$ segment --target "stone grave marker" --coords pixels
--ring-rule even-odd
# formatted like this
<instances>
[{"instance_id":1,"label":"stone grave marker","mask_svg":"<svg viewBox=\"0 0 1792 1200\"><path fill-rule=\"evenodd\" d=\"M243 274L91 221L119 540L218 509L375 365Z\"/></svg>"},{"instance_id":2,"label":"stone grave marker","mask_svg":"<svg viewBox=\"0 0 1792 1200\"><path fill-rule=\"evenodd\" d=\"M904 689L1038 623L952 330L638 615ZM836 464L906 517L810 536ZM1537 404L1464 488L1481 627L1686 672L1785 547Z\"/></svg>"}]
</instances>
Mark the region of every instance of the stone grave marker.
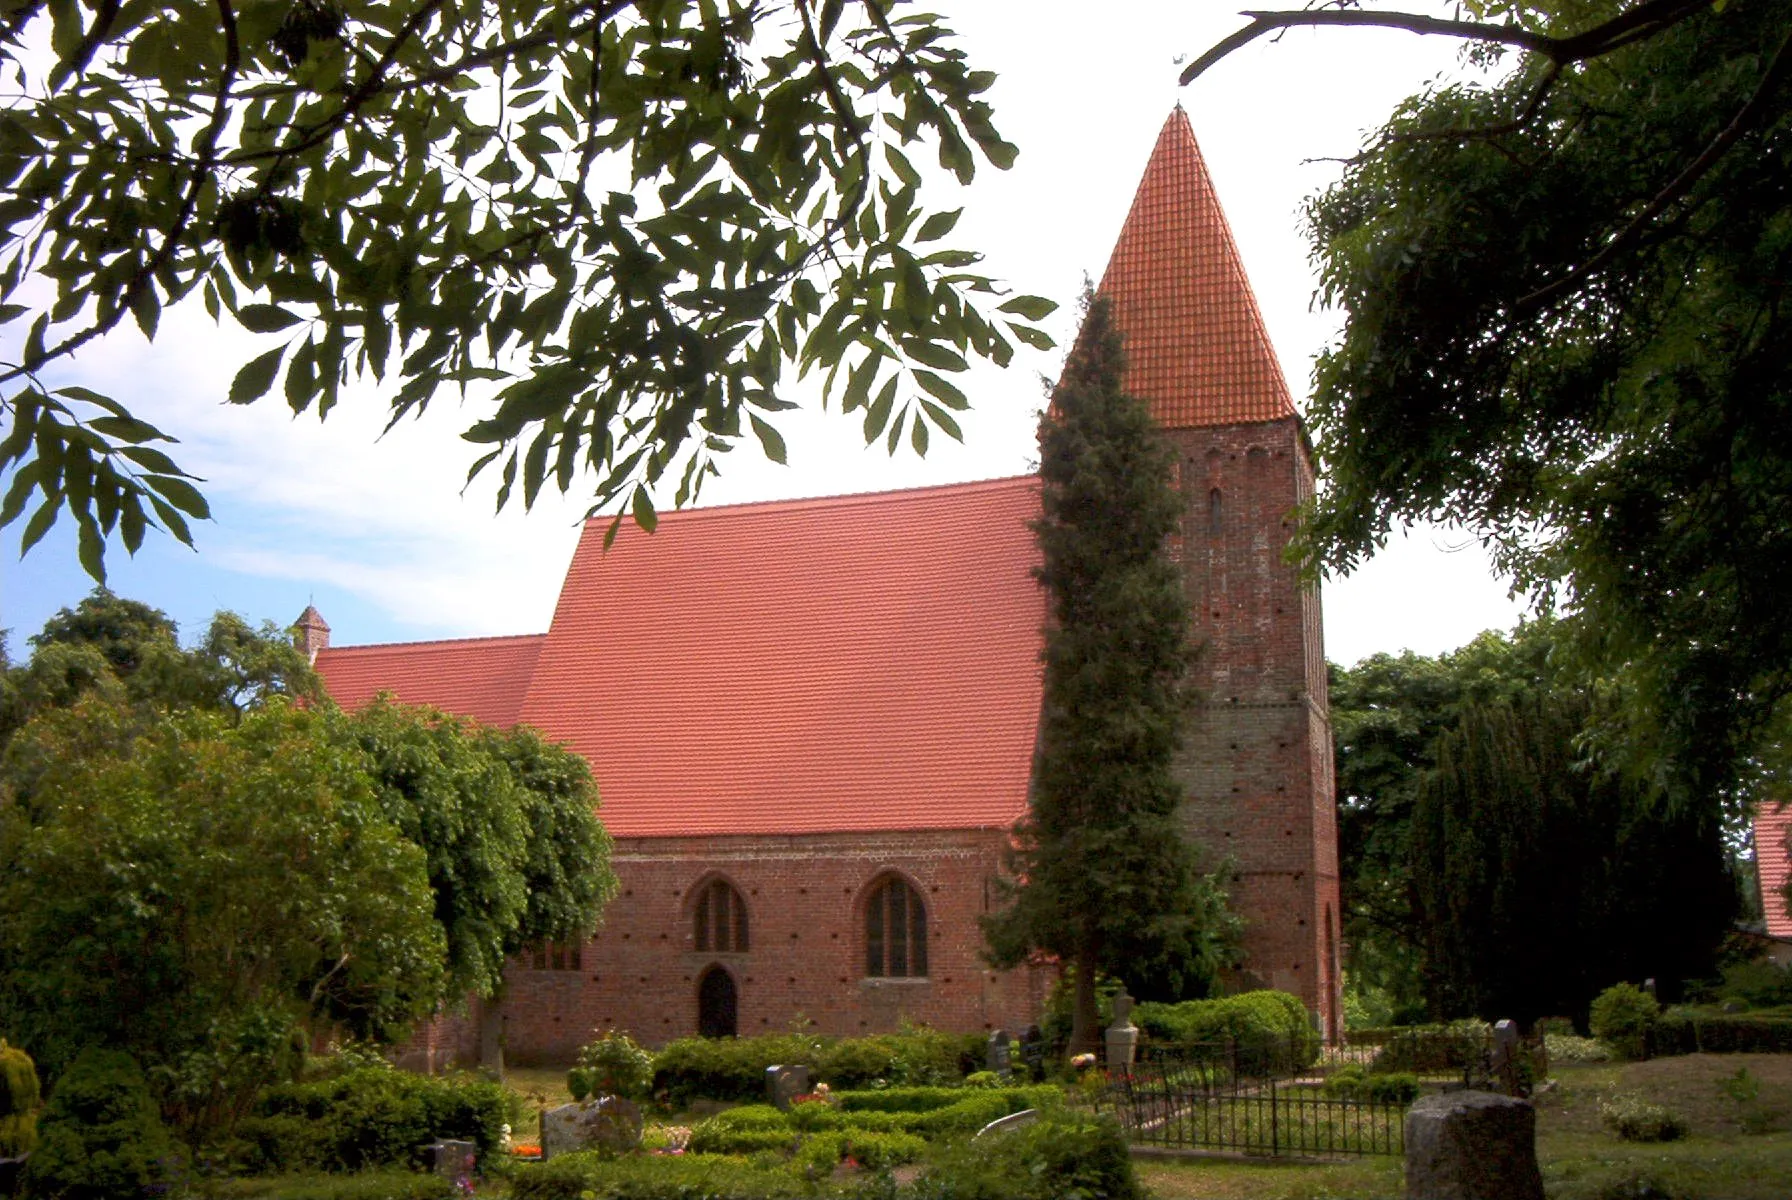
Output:
<instances>
[{"instance_id":1,"label":"stone grave marker","mask_svg":"<svg viewBox=\"0 0 1792 1200\"><path fill-rule=\"evenodd\" d=\"M453 1183L472 1178L476 1156L476 1144L470 1141L451 1139L439 1139L427 1147L427 1157L432 1173Z\"/></svg>"},{"instance_id":2,"label":"stone grave marker","mask_svg":"<svg viewBox=\"0 0 1792 1200\"><path fill-rule=\"evenodd\" d=\"M541 1117L541 1149L544 1162L556 1155L594 1147L620 1152L636 1149L640 1145L644 1126L643 1116L638 1106L623 1098L605 1095L594 1100L566 1105L544 1111Z\"/></svg>"},{"instance_id":3,"label":"stone grave marker","mask_svg":"<svg viewBox=\"0 0 1792 1200\"><path fill-rule=\"evenodd\" d=\"M1012 1054L1011 1037L1006 1031L997 1029L989 1035L986 1051L986 1069L996 1073L1004 1082L1010 1081L1012 1074Z\"/></svg>"},{"instance_id":4,"label":"stone grave marker","mask_svg":"<svg viewBox=\"0 0 1792 1200\"><path fill-rule=\"evenodd\" d=\"M1494 1081L1507 1096L1524 1096L1527 1090L1522 1076L1521 1061L1521 1048L1517 1026L1509 1018L1496 1023L1493 1029L1490 1072Z\"/></svg>"},{"instance_id":5,"label":"stone grave marker","mask_svg":"<svg viewBox=\"0 0 1792 1200\"><path fill-rule=\"evenodd\" d=\"M1544 1194L1535 1148L1535 1111L1527 1101L1486 1092L1459 1091L1422 1097L1409 1110L1405 1119L1405 1176L1407 1200L1543 1200Z\"/></svg>"},{"instance_id":6,"label":"stone grave marker","mask_svg":"<svg viewBox=\"0 0 1792 1200\"><path fill-rule=\"evenodd\" d=\"M811 1092L809 1067L802 1065L775 1065L766 1069L767 1100L780 1110L790 1110L795 1097Z\"/></svg>"},{"instance_id":7,"label":"stone grave marker","mask_svg":"<svg viewBox=\"0 0 1792 1200\"><path fill-rule=\"evenodd\" d=\"M1113 998L1114 1021L1106 1032L1106 1063L1110 1069L1130 1067L1134 1062L1139 1034L1139 1029L1131 1022L1130 1015L1135 1001L1130 995L1122 991Z\"/></svg>"},{"instance_id":8,"label":"stone grave marker","mask_svg":"<svg viewBox=\"0 0 1792 1200\"><path fill-rule=\"evenodd\" d=\"M1037 1082L1044 1079L1045 1045L1042 1032L1037 1023L1029 1026L1022 1036L1021 1045L1021 1059L1031 1080Z\"/></svg>"}]
</instances>

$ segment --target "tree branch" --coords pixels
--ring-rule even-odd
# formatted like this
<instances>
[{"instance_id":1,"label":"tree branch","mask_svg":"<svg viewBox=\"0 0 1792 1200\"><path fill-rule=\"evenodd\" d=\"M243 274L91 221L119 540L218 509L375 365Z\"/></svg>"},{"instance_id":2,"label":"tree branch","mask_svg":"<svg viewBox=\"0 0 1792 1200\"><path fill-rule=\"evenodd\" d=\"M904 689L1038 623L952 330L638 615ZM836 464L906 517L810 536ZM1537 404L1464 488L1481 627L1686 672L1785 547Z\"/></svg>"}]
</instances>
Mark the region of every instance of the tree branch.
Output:
<instances>
[{"instance_id":1,"label":"tree branch","mask_svg":"<svg viewBox=\"0 0 1792 1200\"><path fill-rule=\"evenodd\" d=\"M1242 13L1251 23L1216 44L1182 72L1178 82L1185 86L1236 50L1267 34L1298 27L1346 26L1396 29L1423 35L1439 35L1518 46L1563 65L1602 55L1640 38L1651 36L1709 6L1708 0L1645 0L1634 8L1591 29L1566 37L1556 37L1516 24L1447 19L1405 12L1374 12L1355 9L1315 9L1288 11L1247 11Z\"/></svg>"},{"instance_id":2,"label":"tree branch","mask_svg":"<svg viewBox=\"0 0 1792 1200\"><path fill-rule=\"evenodd\" d=\"M1610 241L1590 258L1560 278L1520 298L1515 306L1520 312L1538 307L1556 298L1603 269L1634 242L1670 206L1687 194L1747 132L1766 108L1773 91L1783 81L1792 65L1792 34L1781 43L1759 85L1728 125Z\"/></svg>"}]
</instances>

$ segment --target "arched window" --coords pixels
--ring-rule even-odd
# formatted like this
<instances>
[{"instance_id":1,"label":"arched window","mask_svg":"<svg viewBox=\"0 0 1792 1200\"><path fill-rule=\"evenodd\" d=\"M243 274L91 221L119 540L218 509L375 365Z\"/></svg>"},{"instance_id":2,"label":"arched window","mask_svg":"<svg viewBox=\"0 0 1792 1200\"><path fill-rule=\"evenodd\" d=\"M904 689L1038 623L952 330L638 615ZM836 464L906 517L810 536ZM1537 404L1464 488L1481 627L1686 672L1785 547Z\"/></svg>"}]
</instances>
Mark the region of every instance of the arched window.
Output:
<instances>
[{"instance_id":1,"label":"arched window","mask_svg":"<svg viewBox=\"0 0 1792 1200\"><path fill-rule=\"evenodd\" d=\"M703 886L694 909L694 931L695 951L702 953L720 953L745 952L749 946L747 909L739 892L725 880L715 879Z\"/></svg>"},{"instance_id":2,"label":"arched window","mask_svg":"<svg viewBox=\"0 0 1792 1200\"><path fill-rule=\"evenodd\" d=\"M1223 531L1223 507L1222 494L1220 488L1212 488L1209 495L1209 531L1211 536L1219 536Z\"/></svg>"},{"instance_id":3,"label":"arched window","mask_svg":"<svg viewBox=\"0 0 1792 1200\"><path fill-rule=\"evenodd\" d=\"M870 977L923 977L927 975L927 942L925 906L918 892L901 878L892 877L876 885L868 898L865 916L866 944L866 975Z\"/></svg>"}]
</instances>

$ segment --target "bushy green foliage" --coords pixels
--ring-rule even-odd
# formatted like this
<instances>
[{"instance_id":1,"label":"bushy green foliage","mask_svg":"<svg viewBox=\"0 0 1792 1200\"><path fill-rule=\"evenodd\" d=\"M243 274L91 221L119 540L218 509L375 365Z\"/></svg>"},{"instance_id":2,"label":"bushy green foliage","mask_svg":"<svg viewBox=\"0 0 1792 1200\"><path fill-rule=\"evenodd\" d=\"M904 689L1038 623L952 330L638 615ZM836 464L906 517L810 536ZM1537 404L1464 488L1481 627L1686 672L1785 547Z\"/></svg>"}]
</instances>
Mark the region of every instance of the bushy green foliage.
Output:
<instances>
[{"instance_id":1,"label":"bushy green foliage","mask_svg":"<svg viewBox=\"0 0 1792 1200\"><path fill-rule=\"evenodd\" d=\"M1590 1032L1612 1049L1614 1054L1627 1059L1641 1059L1649 1053L1651 1035L1662 1010L1655 997L1628 983L1618 983L1604 990L1593 1000L1589 1017Z\"/></svg>"},{"instance_id":2,"label":"bushy green foliage","mask_svg":"<svg viewBox=\"0 0 1792 1200\"><path fill-rule=\"evenodd\" d=\"M804 1133L786 1124L782 1129L731 1126L725 1121L714 1119L700 1123L693 1131L688 1151L695 1154L757 1154L769 1152L785 1154L808 1164L824 1163L828 1168L849 1157L863 1167L881 1169L917 1161L926 1150L927 1141L915 1133L865 1128L856 1124Z\"/></svg>"},{"instance_id":3,"label":"bushy green foliage","mask_svg":"<svg viewBox=\"0 0 1792 1200\"><path fill-rule=\"evenodd\" d=\"M1336 1069L1327 1076L1322 1086L1323 1094L1332 1098L1369 1101L1373 1103L1410 1105L1419 1095L1418 1077L1410 1073L1370 1073L1362 1064L1348 1064Z\"/></svg>"},{"instance_id":4,"label":"bushy green foliage","mask_svg":"<svg viewBox=\"0 0 1792 1200\"><path fill-rule=\"evenodd\" d=\"M784 1113L768 1105L746 1105L716 1115L698 1126L707 1140L724 1134L781 1135L788 1142L795 1134L828 1131L863 1131L916 1134L930 1140L975 1132L991 1121L1025 1109L1053 1110L1063 1104L1063 1091L1050 1086L991 1089L895 1089L880 1091L835 1093L835 1104L803 1103ZM765 1145L776 1144L768 1136Z\"/></svg>"},{"instance_id":5,"label":"bushy green foliage","mask_svg":"<svg viewBox=\"0 0 1792 1200\"><path fill-rule=\"evenodd\" d=\"M685 1038L669 1043L654 1055L653 1092L675 1106L686 1106L692 1099L755 1100L765 1095L765 1070L776 1064L810 1065L815 1080L839 1088L857 1088L876 1083L937 1084L956 1081L983 1061L983 1036L946 1034L920 1027L893 1034L843 1039L807 1034L787 1034L728 1039Z\"/></svg>"},{"instance_id":6,"label":"bushy green foliage","mask_svg":"<svg viewBox=\"0 0 1792 1200\"><path fill-rule=\"evenodd\" d=\"M568 1088L575 1101L581 1101L591 1095L612 1095L634 1100L645 1098L653 1082L653 1056L625 1033L609 1030L579 1050L575 1065L569 1073Z\"/></svg>"},{"instance_id":7,"label":"bushy green foliage","mask_svg":"<svg viewBox=\"0 0 1792 1200\"><path fill-rule=\"evenodd\" d=\"M1635 1142L1665 1142L1679 1139L1687 1133L1687 1127L1684 1121L1664 1106L1647 1100L1633 1093L1621 1093L1602 1101L1600 1105L1601 1119L1611 1131L1623 1140Z\"/></svg>"},{"instance_id":8,"label":"bushy green foliage","mask_svg":"<svg viewBox=\"0 0 1792 1200\"><path fill-rule=\"evenodd\" d=\"M495 1154L512 1114L510 1096L501 1085L473 1076L430 1077L392 1069L368 1068L313 1082L276 1086L263 1093L254 1116L243 1122L238 1135L254 1149L254 1160L262 1170L283 1171L314 1169L339 1172L417 1163L421 1147L442 1137L475 1142L479 1156Z\"/></svg>"},{"instance_id":9,"label":"bushy green foliage","mask_svg":"<svg viewBox=\"0 0 1792 1200\"><path fill-rule=\"evenodd\" d=\"M58 1078L40 1119L38 1145L29 1158L26 1177L27 1194L47 1200L115 1200L166 1188L183 1170L182 1152L163 1123L139 1065L128 1053L91 1046L81 1052Z\"/></svg>"},{"instance_id":10,"label":"bushy green foliage","mask_svg":"<svg viewBox=\"0 0 1792 1200\"><path fill-rule=\"evenodd\" d=\"M1482 1021L1467 1019L1441 1024L1431 1024L1395 1029L1383 1039L1370 1065L1371 1072L1403 1072L1434 1076L1441 1074L1456 1075L1466 1072L1477 1073L1486 1066L1491 1049L1491 1026Z\"/></svg>"},{"instance_id":11,"label":"bushy green foliage","mask_svg":"<svg viewBox=\"0 0 1792 1200\"><path fill-rule=\"evenodd\" d=\"M1761 961L1728 964L1723 970L1721 980L1710 991L1713 1002L1739 1001L1751 1009L1775 1008L1792 1004L1792 966Z\"/></svg>"},{"instance_id":12,"label":"bushy green foliage","mask_svg":"<svg viewBox=\"0 0 1792 1200\"><path fill-rule=\"evenodd\" d=\"M1248 1075L1284 1073L1310 1065L1318 1055L1320 1040L1301 1001L1290 994L1271 990L1262 990L1209 1000L1186 1001L1176 1004L1142 1003L1135 1008L1134 1019L1146 1036L1157 1041L1188 1044L1236 1044L1239 1072Z\"/></svg>"},{"instance_id":13,"label":"bushy green foliage","mask_svg":"<svg viewBox=\"0 0 1792 1200\"><path fill-rule=\"evenodd\" d=\"M1727 1014L1719 1011L1675 1006L1662 1013L1650 1029L1650 1053L1658 1055L1705 1053L1792 1053L1792 1018L1765 1014Z\"/></svg>"},{"instance_id":14,"label":"bushy green foliage","mask_svg":"<svg viewBox=\"0 0 1792 1200\"><path fill-rule=\"evenodd\" d=\"M1134 1171L1125 1138L1118 1126L1108 1119L1067 1112L1022 1128L981 1139L954 1142L942 1148L913 1187L914 1200L1066 1200L1142 1200L1145 1194Z\"/></svg>"},{"instance_id":15,"label":"bushy green foliage","mask_svg":"<svg viewBox=\"0 0 1792 1200\"><path fill-rule=\"evenodd\" d=\"M0 1038L0 1156L17 1156L28 1152L35 1146L37 1113L40 1100L40 1086L35 1064L27 1053Z\"/></svg>"},{"instance_id":16,"label":"bushy green foliage","mask_svg":"<svg viewBox=\"0 0 1792 1200\"><path fill-rule=\"evenodd\" d=\"M205 1189L206 1200L454 1200L455 1190L451 1181L438 1175L399 1170L381 1170L348 1175L249 1177L208 1180Z\"/></svg>"},{"instance_id":17,"label":"bushy green foliage","mask_svg":"<svg viewBox=\"0 0 1792 1200\"><path fill-rule=\"evenodd\" d=\"M511 1180L512 1200L794 1200L815 1195L813 1186L782 1165L755 1166L736 1158L704 1154L669 1157L651 1156L608 1157L593 1151L556 1157L544 1163L524 1165L516 1170Z\"/></svg>"},{"instance_id":18,"label":"bushy green foliage","mask_svg":"<svg viewBox=\"0 0 1792 1200\"><path fill-rule=\"evenodd\" d=\"M963 1086L969 1088L994 1088L1002 1086L1002 1081L1000 1076L996 1071L983 1070L974 1072L966 1076L963 1082Z\"/></svg>"},{"instance_id":19,"label":"bushy green foliage","mask_svg":"<svg viewBox=\"0 0 1792 1200\"><path fill-rule=\"evenodd\" d=\"M1595 1038L1580 1037L1570 1033L1545 1033L1544 1045L1550 1063L1586 1063L1610 1061L1611 1053L1606 1044Z\"/></svg>"}]
</instances>

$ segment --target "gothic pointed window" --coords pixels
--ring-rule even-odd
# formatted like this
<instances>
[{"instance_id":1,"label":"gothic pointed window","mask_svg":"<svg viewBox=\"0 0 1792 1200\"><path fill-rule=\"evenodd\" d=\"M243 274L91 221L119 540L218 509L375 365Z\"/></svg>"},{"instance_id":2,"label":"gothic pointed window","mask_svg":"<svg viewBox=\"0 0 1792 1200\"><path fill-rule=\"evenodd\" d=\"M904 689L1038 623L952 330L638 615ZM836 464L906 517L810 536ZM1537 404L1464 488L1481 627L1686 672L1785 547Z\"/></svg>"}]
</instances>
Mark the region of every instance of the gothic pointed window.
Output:
<instances>
[{"instance_id":1,"label":"gothic pointed window","mask_svg":"<svg viewBox=\"0 0 1792 1200\"><path fill-rule=\"evenodd\" d=\"M699 893L694 912L694 947L699 953L744 953L749 946L747 909L738 890L725 880L715 879L704 885Z\"/></svg>"},{"instance_id":2,"label":"gothic pointed window","mask_svg":"<svg viewBox=\"0 0 1792 1200\"><path fill-rule=\"evenodd\" d=\"M918 892L903 879L891 877L877 884L868 897L865 916L866 975L870 977L925 977L927 973L927 931L925 906Z\"/></svg>"},{"instance_id":3,"label":"gothic pointed window","mask_svg":"<svg viewBox=\"0 0 1792 1200\"><path fill-rule=\"evenodd\" d=\"M1209 532L1211 536L1218 537L1223 533L1223 502L1221 490L1217 488L1212 488L1209 494Z\"/></svg>"}]
</instances>

